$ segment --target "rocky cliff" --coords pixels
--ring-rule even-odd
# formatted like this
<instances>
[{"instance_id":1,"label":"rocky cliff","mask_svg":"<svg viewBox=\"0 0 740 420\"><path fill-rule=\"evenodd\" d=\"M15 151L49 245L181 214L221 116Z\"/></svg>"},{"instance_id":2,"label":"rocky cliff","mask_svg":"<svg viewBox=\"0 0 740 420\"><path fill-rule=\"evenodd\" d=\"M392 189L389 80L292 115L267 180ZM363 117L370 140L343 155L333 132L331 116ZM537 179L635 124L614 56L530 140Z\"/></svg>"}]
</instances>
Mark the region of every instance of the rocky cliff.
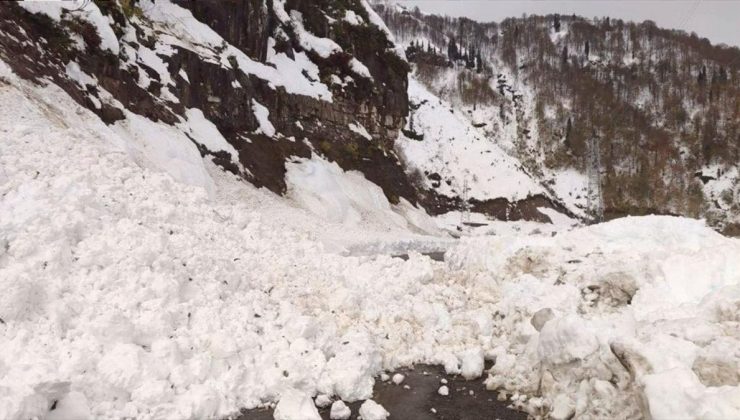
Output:
<instances>
[{"instance_id":1,"label":"rocky cliff","mask_svg":"<svg viewBox=\"0 0 740 420\"><path fill-rule=\"evenodd\" d=\"M217 128L236 153L235 157L192 138L202 154L259 186L265 186L278 193L285 192L284 162L291 157L308 157L314 149L348 170L361 170L368 179L381 186L392 202L404 197L413 202L417 197L393 151L393 141L407 114L407 63L397 51L375 14L363 1L225 1L213 2L121 0L59 5L35 5L4 3L0 9L0 56L16 73L43 83L54 82L111 125L127 118L128 112L173 126L190 119L191 110L197 110Z\"/></svg>"}]
</instances>

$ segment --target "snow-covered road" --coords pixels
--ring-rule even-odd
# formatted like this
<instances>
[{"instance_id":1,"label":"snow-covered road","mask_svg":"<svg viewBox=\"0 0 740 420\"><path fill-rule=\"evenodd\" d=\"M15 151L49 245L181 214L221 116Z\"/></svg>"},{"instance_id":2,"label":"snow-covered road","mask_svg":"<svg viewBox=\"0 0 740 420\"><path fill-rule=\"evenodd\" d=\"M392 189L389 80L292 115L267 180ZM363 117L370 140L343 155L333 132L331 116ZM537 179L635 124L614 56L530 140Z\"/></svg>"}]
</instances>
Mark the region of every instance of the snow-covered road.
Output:
<instances>
[{"instance_id":1,"label":"snow-covered road","mask_svg":"<svg viewBox=\"0 0 740 420\"><path fill-rule=\"evenodd\" d=\"M442 364L448 372L471 378L487 375L488 388L508 391L514 404L533 413L559 418L740 418L740 241L723 237L695 220L666 217L629 218L557 233L545 228L451 241L412 232L399 223L388 226L364 214L351 225L320 219L305 199L289 194L288 200L245 184L208 163L203 164L214 190L181 183L146 162L136 161L121 132L106 126L54 87L38 88L17 79L5 69L0 87L0 335L0 419L71 418L201 419L226 417L240 410L279 401L288 418L312 418L313 396L352 401L370 399L376 375L414 363ZM392 250L399 244L445 243L445 263L411 252L407 261L387 255L361 256L341 255L365 243ZM483 373L484 359L496 360L491 372ZM309 413L290 417L292 407ZM160 154L181 160L184 154Z\"/></svg>"}]
</instances>

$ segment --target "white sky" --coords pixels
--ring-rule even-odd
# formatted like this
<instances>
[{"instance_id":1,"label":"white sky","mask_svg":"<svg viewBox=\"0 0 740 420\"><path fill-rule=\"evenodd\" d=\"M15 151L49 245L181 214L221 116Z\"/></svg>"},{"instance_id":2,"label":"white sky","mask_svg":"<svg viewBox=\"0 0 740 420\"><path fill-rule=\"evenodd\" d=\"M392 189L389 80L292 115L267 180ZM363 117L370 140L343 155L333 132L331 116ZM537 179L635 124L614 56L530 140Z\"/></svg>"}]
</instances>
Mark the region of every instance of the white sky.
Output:
<instances>
[{"instance_id":1,"label":"white sky","mask_svg":"<svg viewBox=\"0 0 740 420\"><path fill-rule=\"evenodd\" d=\"M575 14L590 18L606 16L634 21L653 20L661 27L695 32L701 37L706 37L714 44L723 43L734 46L740 46L740 0L594 0L590 1L580 0L526 0L522 1L504 0L397 0L398 3L408 7L418 6L423 12L467 17L479 21L500 21L507 17L519 17L523 14L546 14L550 13Z\"/></svg>"}]
</instances>

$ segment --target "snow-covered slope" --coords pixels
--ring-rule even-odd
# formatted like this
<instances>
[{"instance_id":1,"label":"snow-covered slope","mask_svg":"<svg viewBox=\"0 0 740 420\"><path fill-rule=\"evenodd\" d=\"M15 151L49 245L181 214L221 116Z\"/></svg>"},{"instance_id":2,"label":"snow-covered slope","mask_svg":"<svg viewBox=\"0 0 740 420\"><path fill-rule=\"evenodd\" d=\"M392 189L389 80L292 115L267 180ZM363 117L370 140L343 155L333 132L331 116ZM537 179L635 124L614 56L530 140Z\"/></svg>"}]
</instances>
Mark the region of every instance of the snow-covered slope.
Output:
<instances>
[{"instance_id":1,"label":"snow-covered slope","mask_svg":"<svg viewBox=\"0 0 740 420\"><path fill-rule=\"evenodd\" d=\"M412 108L408 130L423 134L423 139L412 139L402 133L395 144L408 168L422 172L425 186L449 197L456 197L466 193L468 197L480 200L503 198L513 202L524 199L530 196L545 193L544 188L530 176L516 159L510 156L499 147L493 139L486 138L473 126L470 120L451 105L431 93L418 81L412 77L409 81L409 97Z\"/></svg>"},{"instance_id":2,"label":"snow-covered slope","mask_svg":"<svg viewBox=\"0 0 740 420\"><path fill-rule=\"evenodd\" d=\"M443 240L413 235L401 215L394 213L382 194L374 194L374 207L355 199L342 209L363 214L349 226L340 218L321 218L301 209L304 201L292 202L244 183L198 156L197 165L204 170L209 185L190 185L175 172L137 161L129 146L141 142L165 140L173 134L150 129L136 139L121 128L107 126L54 85L42 87L23 81L3 66L0 70L0 110L3 141L0 145L0 347L0 419L46 418L51 419L134 418L208 419L221 417L276 399L294 387L301 392L339 394L349 400L368 397L373 375L382 367L377 337L359 326L364 313L356 305L373 307L375 300L357 301L377 278L405 282L404 290L431 276L432 262L414 255L409 263L387 257L378 259L341 257L335 253L383 242L391 253L398 246ZM336 169L322 178L330 183L349 182L367 188L365 178ZM320 314L326 310L347 314L332 321ZM394 215L397 225L380 224L380 219ZM337 298L327 301L320 297L331 289ZM311 178L293 174L296 186ZM335 200L348 200L342 193L331 192ZM371 350L358 359L354 349ZM186 153L173 148L171 157Z\"/></svg>"}]
</instances>

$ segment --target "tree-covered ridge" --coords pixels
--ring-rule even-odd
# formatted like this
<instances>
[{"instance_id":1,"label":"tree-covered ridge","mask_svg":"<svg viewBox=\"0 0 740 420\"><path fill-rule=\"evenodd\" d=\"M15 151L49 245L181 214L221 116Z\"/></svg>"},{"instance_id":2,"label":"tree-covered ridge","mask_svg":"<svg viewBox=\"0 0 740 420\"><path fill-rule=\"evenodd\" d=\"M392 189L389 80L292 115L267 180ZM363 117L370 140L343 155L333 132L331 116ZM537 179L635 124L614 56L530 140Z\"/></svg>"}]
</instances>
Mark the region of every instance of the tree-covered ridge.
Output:
<instances>
[{"instance_id":1,"label":"tree-covered ridge","mask_svg":"<svg viewBox=\"0 0 740 420\"><path fill-rule=\"evenodd\" d=\"M512 150L531 170L547 179L553 171L572 169L596 175L602 198L598 200L606 216L653 212L709 217L719 223L731 224L740 211L737 168L740 160L740 52L739 48L713 45L706 39L681 31L658 28L652 21L637 23L608 18L598 19L554 15L511 18L499 23L480 23L464 18L428 15L394 6L378 6L379 11L399 41L427 44L451 54L461 45L473 46L489 71L469 72L456 65L455 83L450 83L449 69L430 66L430 62L418 62L415 69L421 80L464 107L491 107L488 132L497 142L508 135L511 123L515 125ZM598 160L598 169L591 169Z\"/></svg>"}]
</instances>

